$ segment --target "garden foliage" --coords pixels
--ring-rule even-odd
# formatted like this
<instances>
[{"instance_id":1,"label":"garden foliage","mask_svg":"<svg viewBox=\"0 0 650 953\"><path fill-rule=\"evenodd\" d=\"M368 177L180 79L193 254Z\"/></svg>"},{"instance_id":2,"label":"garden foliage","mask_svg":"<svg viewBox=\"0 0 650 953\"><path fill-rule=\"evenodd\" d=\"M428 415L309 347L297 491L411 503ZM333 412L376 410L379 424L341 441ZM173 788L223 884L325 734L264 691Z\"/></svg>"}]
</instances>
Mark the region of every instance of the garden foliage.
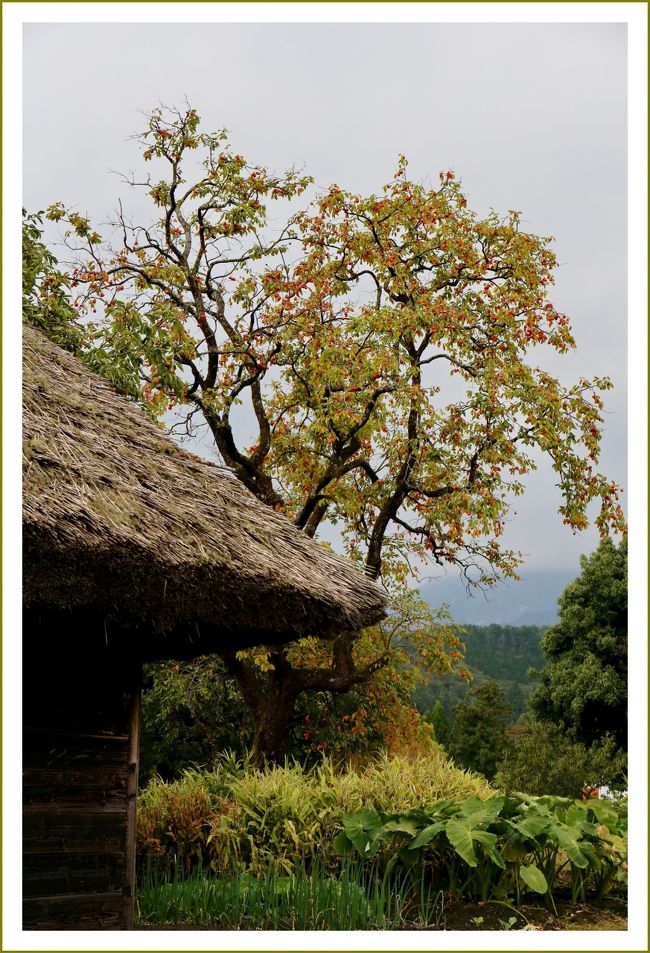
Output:
<instances>
[{"instance_id":1,"label":"garden foliage","mask_svg":"<svg viewBox=\"0 0 650 953\"><path fill-rule=\"evenodd\" d=\"M309 772L295 764L260 771L226 756L210 771L187 769L179 780L167 784L154 777L140 795L138 815L138 839L140 860L157 861L161 869L176 861L186 871L197 865L231 875L248 872L263 876L270 870L287 875L317 859L323 868L332 871L340 870L340 860L333 846L342 815L373 806L386 812L423 808L444 798L490 797L491 789L483 778L454 767L441 756L411 760L402 757L378 758L362 770L339 771L327 758Z\"/></svg>"},{"instance_id":2,"label":"garden foliage","mask_svg":"<svg viewBox=\"0 0 650 953\"><path fill-rule=\"evenodd\" d=\"M511 742L498 766L495 782L498 786L507 790L523 790L536 795L549 794L577 799L585 785L594 787L607 786L615 790L626 789L627 758L611 736L606 736L588 747L572 738L561 728L539 722L534 719L528 719L511 734Z\"/></svg>"},{"instance_id":3,"label":"garden foliage","mask_svg":"<svg viewBox=\"0 0 650 953\"><path fill-rule=\"evenodd\" d=\"M309 891L302 881L313 876L326 892L330 880L354 869L354 882L389 884L396 878L414 890L420 883L429 898L440 892L463 899L520 903L523 894L544 896L550 903L559 880L570 887L574 903L592 893L601 898L623 879L627 828L625 811L611 802L592 800L585 803L564 798L497 794L482 778L460 770L442 758L415 761L399 758L378 760L363 771L338 772L328 760L309 772L297 765L260 770L225 757L213 771L187 770L181 780L166 784L154 778L143 793L139 818L139 850L142 869L163 878L170 869L180 874L180 879L207 874L226 884L234 880L259 893L266 881L285 878L286 890ZM215 905L227 886L199 888L213 892Z\"/></svg>"},{"instance_id":4,"label":"garden foliage","mask_svg":"<svg viewBox=\"0 0 650 953\"><path fill-rule=\"evenodd\" d=\"M584 802L567 799L517 794L486 799L444 800L425 810L417 809L404 813L386 814L375 809L366 809L342 817L342 831L337 835L335 846L342 855L354 854L371 859L383 851L388 872L397 864L429 866L437 887L458 897L483 900L514 899L518 904L524 890L551 897L559 876L565 868L570 872L572 901L584 900L589 889L601 899L621 877L626 853L626 818L609 802L597 800Z\"/></svg>"}]
</instances>

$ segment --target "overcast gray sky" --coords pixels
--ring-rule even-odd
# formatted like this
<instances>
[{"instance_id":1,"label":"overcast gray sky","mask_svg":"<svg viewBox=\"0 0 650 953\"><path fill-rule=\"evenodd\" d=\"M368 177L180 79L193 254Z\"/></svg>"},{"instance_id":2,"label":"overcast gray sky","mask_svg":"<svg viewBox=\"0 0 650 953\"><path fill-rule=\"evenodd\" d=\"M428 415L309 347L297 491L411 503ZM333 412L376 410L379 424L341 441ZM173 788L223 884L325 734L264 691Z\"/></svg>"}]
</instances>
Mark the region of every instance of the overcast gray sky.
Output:
<instances>
[{"instance_id":1,"label":"overcast gray sky","mask_svg":"<svg viewBox=\"0 0 650 953\"><path fill-rule=\"evenodd\" d=\"M24 161L23 204L32 211L58 200L74 205L100 223L113 211L120 193L128 210L143 209L108 170L128 171L139 167L138 146L128 137L143 128L142 113L160 102L181 105L186 98L197 109L207 129L229 128L234 148L253 162L277 169L300 165L322 185L334 183L365 193L378 189L392 174L398 153L407 155L411 177L436 183L438 171L453 168L462 181L471 206L478 211L520 209L527 230L555 237L560 264L552 301L571 318L578 346L576 355L544 361L566 384L579 376L609 375L617 386L607 397L602 471L620 483L626 484L626 212L627 190L626 117L626 23L218 24L147 24L41 23L24 25ZM577 568L578 553L592 551L598 540L592 530L573 538L556 513L559 500L550 469L544 466L529 480L530 490L508 528L507 542L528 554L527 567Z\"/></svg>"}]
</instances>

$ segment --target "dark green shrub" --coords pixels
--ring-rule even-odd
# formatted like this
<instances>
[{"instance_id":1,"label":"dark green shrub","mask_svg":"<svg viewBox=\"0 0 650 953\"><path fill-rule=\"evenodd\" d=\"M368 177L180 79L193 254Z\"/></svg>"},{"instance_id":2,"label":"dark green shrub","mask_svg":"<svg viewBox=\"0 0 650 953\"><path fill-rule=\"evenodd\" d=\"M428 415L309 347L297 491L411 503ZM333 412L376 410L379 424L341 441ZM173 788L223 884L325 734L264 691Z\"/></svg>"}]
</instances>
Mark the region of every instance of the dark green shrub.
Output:
<instances>
[{"instance_id":1,"label":"dark green shrub","mask_svg":"<svg viewBox=\"0 0 650 953\"><path fill-rule=\"evenodd\" d=\"M495 783L504 790L523 790L536 795L548 794L573 798L579 798L583 786L608 786L614 789L625 788L626 755L616 748L613 739L606 738L588 748L583 744L572 739L561 729L533 721L522 725L512 732L512 744L497 767Z\"/></svg>"},{"instance_id":2,"label":"dark green shrub","mask_svg":"<svg viewBox=\"0 0 650 953\"><path fill-rule=\"evenodd\" d=\"M181 777L187 765L196 764L210 768L219 761L221 752L228 750L243 758L252 739L252 724L235 682L227 676L223 662L216 656L203 656L187 662L165 662L148 664L145 669L147 685L142 697L141 774L143 784L156 774L169 781Z\"/></svg>"}]
</instances>

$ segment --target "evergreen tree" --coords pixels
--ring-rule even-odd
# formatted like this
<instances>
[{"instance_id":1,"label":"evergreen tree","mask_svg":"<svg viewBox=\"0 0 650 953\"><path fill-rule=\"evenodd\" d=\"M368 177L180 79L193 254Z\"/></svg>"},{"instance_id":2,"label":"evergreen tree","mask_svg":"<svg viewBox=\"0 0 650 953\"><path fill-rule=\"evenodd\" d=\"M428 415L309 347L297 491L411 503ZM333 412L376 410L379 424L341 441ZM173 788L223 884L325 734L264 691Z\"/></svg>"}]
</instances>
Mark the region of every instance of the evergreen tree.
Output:
<instances>
[{"instance_id":1,"label":"evergreen tree","mask_svg":"<svg viewBox=\"0 0 650 953\"><path fill-rule=\"evenodd\" d=\"M451 734L451 725L440 700L438 699L429 712L425 715L425 719L434 729L435 740L444 747L448 747Z\"/></svg>"},{"instance_id":2,"label":"evergreen tree","mask_svg":"<svg viewBox=\"0 0 650 953\"><path fill-rule=\"evenodd\" d=\"M454 707L454 719L449 746L449 752L457 763L466 768L481 772L489 781L494 778L498 763L502 758L508 745L506 730L511 714L511 709L503 693L496 682L486 682L471 689L466 700Z\"/></svg>"},{"instance_id":3,"label":"evergreen tree","mask_svg":"<svg viewBox=\"0 0 650 953\"><path fill-rule=\"evenodd\" d=\"M533 715L541 721L558 726L587 747L608 735L613 737L618 747L627 751L627 541L625 537L618 547L607 537L592 555L581 558L582 573L565 590L559 599L559 622L547 630L542 641L542 648L548 664L541 674L541 682L531 696L530 705Z\"/></svg>"}]
</instances>

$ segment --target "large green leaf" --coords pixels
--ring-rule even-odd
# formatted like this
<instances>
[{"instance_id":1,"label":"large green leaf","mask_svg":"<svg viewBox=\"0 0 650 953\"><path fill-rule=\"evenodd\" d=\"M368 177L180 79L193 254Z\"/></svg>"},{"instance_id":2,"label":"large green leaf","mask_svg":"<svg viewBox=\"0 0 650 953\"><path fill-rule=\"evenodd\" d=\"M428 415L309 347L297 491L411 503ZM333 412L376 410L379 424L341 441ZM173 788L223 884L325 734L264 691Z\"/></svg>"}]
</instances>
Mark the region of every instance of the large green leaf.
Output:
<instances>
[{"instance_id":1,"label":"large green leaf","mask_svg":"<svg viewBox=\"0 0 650 953\"><path fill-rule=\"evenodd\" d=\"M451 799L447 799L441 801L435 802L430 809L429 814L432 816L447 816L458 814L460 810L458 801Z\"/></svg>"},{"instance_id":2,"label":"large green leaf","mask_svg":"<svg viewBox=\"0 0 650 953\"><path fill-rule=\"evenodd\" d=\"M513 821L513 826L522 834L527 837L536 837L542 832L547 830L552 823L550 817L538 816L540 815L532 814L519 821Z\"/></svg>"},{"instance_id":3,"label":"large green leaf","mask_svg":"<svg viewBox=\"0 0 650 953\"><path fill-rule=\"evenodd\" d=\"M506 865L503 858L496 849L497 835L488 831L478 830L472 830L471 835L473 841L480 844L489 858L491 859L493 863L502 869L505 869Z\"/></svg>"},{"instance_id":4,"label":"large green leaf","mask_svg":"<svg viewBox=\"0 0 650 953\"><path fill-rule=\"evenodd\" d=\"M586 810L585 805L580 802L574 802L567 810L563 820L570 826L582 825L582 822L586 821Z\"/></svg>"},{"instance_id":5,"label":"large green leaf","mask_svg":"<svg viewBox=\"0 0 650 953\"><path fill-rule=\"evenodd\" d=\"M502 869L506 870L506 864L503 858L499 852L495 849L489 846L485 848L485 849L488 856L495 865Z\"/></svg>"},{"instance_id":6,"label":"large green leaf","mask_svg":"<svg viewBox=\"0 0 650 953\"><path fill-rule=\"evenodd\" d=\"M352 815L343 815L342 822L346 835L357 850L364 855L374 852L377 848L382 827L382 820L377 812L369 809L363 809Z\"/></svg>"},{"instance_id":7,"label":"large green leaf","mask_svg":"<svg viewBox=\"0 0 650 953\"><path fill-rule=\"evenodd\" d=\"M590 836L596 836L597 832L596 825L589 820L586 805L580 802L574 802L567 810L563 821L570 827L577 829L577 832L581 832Z\"/></svg>"},{"instance_id":8,"label":"large green leaf","mask_svg":"<svg viewBox=\"0 0 650 953\"><path fill-rule=\"evenodd\" d=\"M429 843L433 840L438 833L443 830L445 826L444 822L439 821L425 827L414 839L408 846L408 850L414 850L423 846Z\"/></svg>"},{"instance_id":9,"label":"large green leaf","mask_svg":"<svg viewBox=\"0 0 650 953\"><path fill-rule=\"evenodd\" d=\"M454 848L459 855L469 866L473 867L477 866L477 860L473 849L471 832L467 824L457 818L452 818L447 822L445 830L447 837Z\"/></svg>"},{"instance_id":10,"label":"large green leaf","mask_svg":"<svg viewBox=\"0 0 650 953\"><path fill-rule=\"evenodd\" d=\"M417 820L407 815L400 815L385 822L382 826L381 831L382 835L386 833L396 832L414 835L418 832L420 825ZM414 845L408 845L411 847Z\"/></svg>"},{"instance_id":11,"label":"large green leaf","mask_svg":"<svg viewBox=\"0 0 650 953\"><path fill-rule=\"evenodd\" d=\"M541 870L536 865L522 865L519 872L522 880L533 891L541 894L545 894L549 888L545 877Z\"/></svg>"},{"instance_id":12,"label":"large green leaf","mask_svg":"<svg viewBox=\"0 0 650 953\"><path fill-rule=\"evenodd\" d=\"M378 812L372 809L363 808L357 811L353 814L344 814L342 817L342 822L346 831L349 827L355 829L361 825L369 829L377 828L382 825L382 820Z\"/></svg>"},{"instance_id":13,"label":"large green leaf","mask_svg":"<svg viewBox=\"0 0 650 953\"><path fill-rule=\"evenodd\" d=\"M471 827L475 827L481 824L494 821L499 814L505 803L505 798L502 796L484 800L475 797L466 799L461 805L461 814L463 818L467 820Z\"/></svg>"},{"instance_id":14,"label":"large green leaf","mask_svg":"<svg viewBox=\"0 0 650 953\"><path fill-rule=\"evenodd\" d=\"M574 831L559 823L554 825L549 829L549 833L553 838L566 853L572 864L579 868L584 868L588 866L588 858L580 851L580 846Z\"/></svg>"},{"instance_id":15,"label":"large green leaf","mask_svg":"<svg viewBox=\"0 0 650 953\"><path fill-rule=\"evenodd\" d=\"M569 841L562 846L573 865L584 870L588 865L588 859L582 852L577 842L573 841Z\"/></svg>"},{"instance_id":16,"label":"large green leaf","mask_svg":"<svg viewBox=\"0 0 650 953\"><path fill-rule=\"evenodd\" d=\"M333 845L336 852L340 857L349 853L353 845L345 832L341 831L333 838Z\"/></svg>"},{"instance_id":17,"label":"large green leaf","mask_svg":"<svg viewBox=\"0 0 650 953\"><path fill-rule=\"evenodd\" d=\"M599 824L603 824L613 831L618 831L620 827L621 823L620 819L615 808L605 800L595 799L591 799L586 806L588 813L592 813Z\"/></svg>"},{"instance_id":18,"label":"large green leaf","mask_svg":"<svg viewBox=\"0 0 650 953\"><path fill-rule=\"evenodd\" d=\"M497 837L496 834L482 830L472 830L471 833L472 840L487 848L488 847L493 848L496 844Z\"/></svg>"}]
</instances>

